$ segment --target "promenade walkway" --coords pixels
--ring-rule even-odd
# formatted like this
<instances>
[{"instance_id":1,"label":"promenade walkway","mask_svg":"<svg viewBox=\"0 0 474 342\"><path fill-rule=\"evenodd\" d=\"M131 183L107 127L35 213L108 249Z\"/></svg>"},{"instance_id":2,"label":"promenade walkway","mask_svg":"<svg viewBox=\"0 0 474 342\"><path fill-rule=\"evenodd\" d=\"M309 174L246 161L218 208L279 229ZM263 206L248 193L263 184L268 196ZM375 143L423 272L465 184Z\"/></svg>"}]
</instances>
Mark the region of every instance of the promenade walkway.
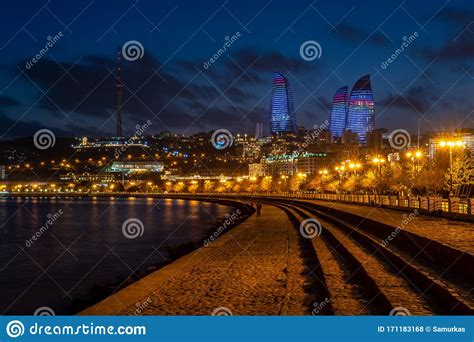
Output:
<instances>
[{"instance_id":1,"label":"promenade walkway","mask_svg":"<svg viewBox=\"0 0 474 342\"><path fill-rule=\"evenodd\" d=\"M314 298L309 297L304 290L311 286L301 254L298 234L285 212L277 207L264 205L261 218L253 215L240 225L221 236L207 247L203 247L163 268L109 297L81 313L85 315L120 315L210 315L217 309L224 314L229 311L234 315L297 315L310 314Z\"/></svg>"},{"instance_id":2,"label":"promenade walkway","mask_svg":"<svg viewBox=\"0 0 474 342\"><path fill-rule=\"evenodd\" d=\"M449 246L474 255L474 246L471 241L474 241L474 224L466 222L459 221L419 214L415 216L407 222L407 216L411 213L391 209L360 205L314 200L308 200L306 201L348 212L373 220L397 227L404 222L403 229L410 232L438 241Z\"/></svg>"}]
</instances>

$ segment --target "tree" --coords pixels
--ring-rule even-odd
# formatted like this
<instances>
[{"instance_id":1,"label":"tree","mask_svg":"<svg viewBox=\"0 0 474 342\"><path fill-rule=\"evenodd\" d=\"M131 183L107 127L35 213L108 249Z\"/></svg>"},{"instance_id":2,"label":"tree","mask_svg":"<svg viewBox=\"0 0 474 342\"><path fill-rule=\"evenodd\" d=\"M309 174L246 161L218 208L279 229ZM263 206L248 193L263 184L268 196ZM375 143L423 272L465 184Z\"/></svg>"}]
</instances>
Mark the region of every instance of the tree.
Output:
<instances>
[{"instance_id":1,"label":"tree","mask_svg":"<svg viewBox=\"0 0 474 342\"><path fill-rule=\"evenodd\" d=\"M182 182L179 182L175 184L173 188L174 192L182 192L184 190L185 186L186 185Z\"/></svg>"},{"instance_id":2,"label":"tree","mask_svg":"<svg viewBox=\"0 0 474 342\"><path fill-rule=\"evenodd\" d=\"M445 175L448 171L448 163L446 158L442 158L437 156L432 160L427 160L421 169L419 174L419 178L417 183L419 188L424 189L420 194L432 195L432 194L436 195L442 191L443 189L447 189L445 179Z\"/></svg>"},{"instance_id":3,"label":"tree","mask_svg":"<svg viewBox=\"0 0 474 342\"><path fill-rule=\"evenodd\" d=\"M455 157L452 164L452 169L446 175L446 180L448 188L449 188L451 184L451 177L450 172L452 172L452 184L453 188L454 188L462 184L474 183L474 166L471 158L470 153L464 153Z\"/></svg>"},{"instance_id":4,"label":"tree","mask_svg":"<svg viewBox=\"0 0 474 342\"><path fill-rule=\"evenodd\" d=\"M303 181L302 176L301 178L298 174L294 174L289 180L289 190L295 192L300 190L301 185Z\"/></svg>"},{"instance_id":5,"label":"tree","mask_svg":"<svg viewBox=\"0 0 474 342\"><path fill-rule=\"evenodd\" d=\"M199 184L195 183L192 183L188 185L188 192L191 193L195 193L197 192L199 188Z\"/></svg>"},{"instance_id":6,"label":"tree","mask_svg":"<svg viewBox=\"0 0 474 342\"><path fill-rule=\"evenodd\" d=\"M270 176L267 176L263 177L260 183L260 190L263 191L269 191L271 189L272 181L272 177Z\"/></svg>"},{"instance_id":7,"label":"tree","mask_svg":"<svg viewBox=\"0 0 474 342\"><path fill-rule=\"evenodd\" d=\"M358 189L359 191L359 179L358 175L353 174L349 176L348 176L342 184L342 190L343 190L350 193L355 193Z\"/></svg>"},{"instance_id":8,"label":"tree","mask_svg":"<svg viewBox=\"0 0 474 342\"><path fill-rule=\"evenodd\" d=\"M204 183L204 192L211 192L213 191L215 186L215 182L214 182L207 180Z\"/></svg>"}]
</instances>

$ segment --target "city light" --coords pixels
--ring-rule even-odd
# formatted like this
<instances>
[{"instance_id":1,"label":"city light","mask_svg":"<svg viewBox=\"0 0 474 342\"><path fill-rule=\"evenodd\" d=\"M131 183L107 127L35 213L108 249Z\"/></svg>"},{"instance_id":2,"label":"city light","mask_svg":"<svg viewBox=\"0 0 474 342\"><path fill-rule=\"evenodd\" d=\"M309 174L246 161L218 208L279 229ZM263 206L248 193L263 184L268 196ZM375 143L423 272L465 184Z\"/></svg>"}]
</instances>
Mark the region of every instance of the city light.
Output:
<instances>
[{"instance_id":1,"label":"city light","mask_svg":"<svg viewBox=\"0 0 474 342\"><path fill-rule=\"evenodd\" d=\"M460 140L443 140L439 142L439 146L442 148L448 148L449 152L449 162L450 160L449 175L450 179L449 183L450 191L450 195L453 195L453 148L463 148L465 144L465 142Z\"/></svg>"}]
</instances>

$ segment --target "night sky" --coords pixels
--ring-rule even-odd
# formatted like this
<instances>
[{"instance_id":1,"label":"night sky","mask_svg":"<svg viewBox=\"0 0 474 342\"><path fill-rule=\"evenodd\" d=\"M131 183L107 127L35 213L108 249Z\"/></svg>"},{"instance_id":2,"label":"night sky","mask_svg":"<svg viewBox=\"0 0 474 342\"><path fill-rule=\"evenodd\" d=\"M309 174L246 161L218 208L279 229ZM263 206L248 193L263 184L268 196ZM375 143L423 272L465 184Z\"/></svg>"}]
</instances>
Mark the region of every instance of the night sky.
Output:
<instances>
[{"instance_id":1,"label":"night sky","mask_svg":"<svg viewBox=\"0 0 474 342\"><path fill-rule=\"evenodd\" d=\"M116 51L127 41L136 40L144 46L144 57L135 61L123 61L124 101L124 126L127 135L132 135L136 126L150 119L153 123L147 134L152 134L165 130L188 134L222 128L237 132L254 133L256 122L264 122L267 134L273 69L285 74L293 89L298 124L308 128L321 124L328 118L331 101L336 89L347 84L350 88L359 77L370 73L375 102L376 128L404 128L415 134L419 126L421 132L473 127L474 114L473 110L474 4L472 0L414 1L254 1L150 1L99 0L57 1L3 1L0 13L0 116L1 122L0 139L29 136L41 128L48 128L58 136L111 136L115 129L116 96L114 71ZM300 55L300 45L309 40L317 41L322 48L321 58L306 62ZM231 36L238 32L240 36L225 53L208 68L203 66ZM381 65L400 47L403 39L415 33L419 35L385 70ZM63 35L40 60L27 68L26 64L60 31Z\"/></svg>"}]
</instances>

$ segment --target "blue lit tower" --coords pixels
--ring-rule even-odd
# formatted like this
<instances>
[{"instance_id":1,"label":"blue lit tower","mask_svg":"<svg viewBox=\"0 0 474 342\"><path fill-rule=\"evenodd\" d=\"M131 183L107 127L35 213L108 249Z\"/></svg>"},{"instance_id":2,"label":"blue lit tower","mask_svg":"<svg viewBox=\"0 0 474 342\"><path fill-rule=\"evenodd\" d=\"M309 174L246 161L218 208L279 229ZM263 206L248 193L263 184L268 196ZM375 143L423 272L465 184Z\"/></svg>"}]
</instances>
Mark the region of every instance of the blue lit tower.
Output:
<instances>
[{"instance_id":1,"label":"blue lit tower","mask_svg":"<svg viewBox=\"0 0 474 342\"><path fill-rule=\"evenodd\" d=\"M274 77L271 102L270 119L270 126L272 134L279 133L290 132L297 133L297 128L296 117L294 109L293 95L288 80L283 75L276 71L274 71Z\"/></svg>"},{"instance_id":2,"label":"blue lit tower","mask_svg":"<svg viewBox=\"0 0 474 342\"><path fill-rule=\"evenodd\" d=\"M345 86L338 89L335 94L333 100L330 113L329 125L329 129L333 137L339 138L343 136L342 135L346 127L346 123L348 106L348 88L349 87Z\"/></svg>"},{"instance_id":3,"label":"blue lit tower","mask_svg":"<svg viewBox=\"0 0 474 342\"><path fill-rule=\"evenodd\" d=\"M351 92L349 100L349 107L346 126L346 130L350 130L358 134L359 138L359 143L364 144L366 143L366 133L375 129L375 115L373 95L370 82L370 75L365 75L358 80L354 85Z\"/></svg>"}]
</instances>

